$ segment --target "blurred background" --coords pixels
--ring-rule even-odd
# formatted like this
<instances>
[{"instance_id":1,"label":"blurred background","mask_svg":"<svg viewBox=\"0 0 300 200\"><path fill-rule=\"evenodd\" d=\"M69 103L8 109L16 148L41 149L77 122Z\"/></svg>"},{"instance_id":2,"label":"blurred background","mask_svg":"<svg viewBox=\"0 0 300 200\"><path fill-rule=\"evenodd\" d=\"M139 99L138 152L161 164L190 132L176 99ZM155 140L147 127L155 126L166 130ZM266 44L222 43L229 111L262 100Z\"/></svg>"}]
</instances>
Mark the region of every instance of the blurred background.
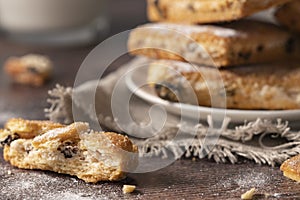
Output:
<instances>
[{"instance_id":1,"label":"blurred background","mask_svg":"<svg viewBox=\"0 0 300 200\"><path fill-rule=\"evenodd\" d=\"M136 27L138 24L142 24L146 22L147 22L146 13L146 0L131 0L127 1L121 0L110 0L108 4L109 6L109 11L111 18L111 29L110 34L116 34L122 31Z\"/></svg>"},{"instance_id":2,"label":"blurred background","mask_svg":"<svg viewBox=\"0 0 300 200\"><path fill-rule=\"evenodd\" d=\"M116 34L133 28L147 21L146 14L146 1L142 0L131 0L129 1L119 0L27 0L0 0L0 110L0 125L3 125L6 120L13 117L21 117L31 119L45 119L43 109L48 106L46 101L47 97L47 91L55 87L58 83L64 86L73 86L73 84L77 71L84 59L95 46L105 39ZM40 87L32 87L14 83L4 72L3 65L8 58L14 56L22 56L28 54L35 54L44 55L50 58L54 65L53 78L44 85ZM115 63L113 69L119 68L120 63Z\"/></svg>"},{"instance_id":3,"label":"blurred background","mask_svg":"<svg viewBox=\"0 0 300 200\"><path fill-rule=\"evenodd\" d=\"M131 28L146 21L146 1L142 0L132 0L128 1L116 0L112 1L106 0L49 0L29 0L25 1L19 0L0 0L0 23L2 34L8 37L25 41L30 39L34 42L39 43L47 43L47 41L42 41L53 36L57 38L65 36L73 32L73 37L76 36L76 31L86 29L85 33L87 36L87 29L97 31L99 32L93 36L101 39ZM74 40L72 45L78 44L78 40ZM63 45L65 41L60 41L59 45ZM69 38L65 38L65 40L70 40L70 36ZM48 44L53 45L53 42Z\"/></svg>"}]
</instances>

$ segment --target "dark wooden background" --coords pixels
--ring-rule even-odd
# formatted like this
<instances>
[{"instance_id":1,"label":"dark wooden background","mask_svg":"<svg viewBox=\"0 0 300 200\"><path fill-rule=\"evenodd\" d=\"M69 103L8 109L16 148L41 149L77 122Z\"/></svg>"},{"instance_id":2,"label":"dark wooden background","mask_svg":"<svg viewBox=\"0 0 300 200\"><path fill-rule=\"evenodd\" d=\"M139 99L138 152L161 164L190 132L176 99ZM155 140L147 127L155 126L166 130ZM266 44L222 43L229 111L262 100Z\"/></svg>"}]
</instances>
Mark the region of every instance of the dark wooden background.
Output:
<instances>
[{"instance_id":1,"label":"dark wooden background","mask_svg":"<svg viewBox=\"0 0 300 200\"><path fill-rule=\"evenodd\" d=\"M10 166L4 162L2 156L0 156L0 195L0 199L58 199L62 198L69 199L162 199L240 199L240 195L251 188L256 187L259 194L255 199L264 199L266 193L271 195L267 199L300 199L300 185L283 177L278 167L260 166L248 161L242 162L236 165L226 164L217 164L206 159L193 161L189 159L179 160L170 166L158 171L144 174L130 174L127 179L119 183L109 183L87 184L74 178L49 172L19 170ZM54 87L56 83L66 86L72 86L78 68L87 54L93 49L93 45L81 47L56 47L38 46L12 41L2 34L0 38L0 65L4 62L7 57L32 53L46 54L54 61L55 65L54 79L42 88L34 88L12 84L1 69L0 78L0 125L2 126L7 119L14 117L21 117L29 119L44 119L43 109L47 106L46 99L48 90ZM110 1L111 27L110 35L124 31L146 22L145 0L114 0ZM121 190L123 183L137 184L137 191L129 195L123 195ZM116 63L114 68L119 67Z\"/></svg>"}]
</instances>

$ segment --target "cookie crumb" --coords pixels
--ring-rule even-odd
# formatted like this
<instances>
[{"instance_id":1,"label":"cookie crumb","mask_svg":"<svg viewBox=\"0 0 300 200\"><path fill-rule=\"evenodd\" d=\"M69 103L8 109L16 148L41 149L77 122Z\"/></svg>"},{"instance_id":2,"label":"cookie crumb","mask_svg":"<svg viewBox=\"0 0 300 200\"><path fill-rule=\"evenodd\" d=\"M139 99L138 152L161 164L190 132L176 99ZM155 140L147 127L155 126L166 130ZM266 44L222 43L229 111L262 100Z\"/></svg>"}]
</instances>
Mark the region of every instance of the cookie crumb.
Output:
<instances>
[{"instance_id":1,"label":"cookie crumb","mask_svg":"<svg viewBox=\"0 0 300 200\"><path fill-rule=\"evenodd\" d=\"M132 185L123 185L123 189L122 189L124 194L126 194L134 192L134 191L136 188L136 186Z\"/></svg>"},{"instance_id":2,"label":"cookie crumb","mask_svg":"<svg viewBox=\"0 0 300 200\"><path fill-rule=\"evenodd\" d=\"M43 85L49 79L50 79L52 73L53 67L52 61L47 57L45 56L33 54L29 54L21 57L12 57L8 58L4 65L4 70L6 74L10 76L14 82L25 85L29 85L38 87Z\"/></svg>"},{"instance_id":3,"label":"cookie crumb","mask_svg":"<svg viewBox=\"0 0 300 200\"><path fill-rule=\"evenodd\" d=\"M7 172L8 175L11 175L12 173L9 169Z\"/></svg>"},{"instance_id":4,"label":"cookie crumb","mask_svg":"<svg viewBox=\"0 0 300 200\"><path fill-rule=\"evenodd\" d=\"M241 195L241 199L245 200L249 200L253 199L254 193L256 192L256 188L253 188L248 191Z\"/></svg>"},{"instance_id":5,"label":"cookie crumb","mask_svg":"<svg viewBox=\"0 0 300 200\"><path fill-rule=\"evenodd\" d=\"M264 194L265 198L268 198L272 196L271 194L267 193Z\"/></svg>"}]
</instances>

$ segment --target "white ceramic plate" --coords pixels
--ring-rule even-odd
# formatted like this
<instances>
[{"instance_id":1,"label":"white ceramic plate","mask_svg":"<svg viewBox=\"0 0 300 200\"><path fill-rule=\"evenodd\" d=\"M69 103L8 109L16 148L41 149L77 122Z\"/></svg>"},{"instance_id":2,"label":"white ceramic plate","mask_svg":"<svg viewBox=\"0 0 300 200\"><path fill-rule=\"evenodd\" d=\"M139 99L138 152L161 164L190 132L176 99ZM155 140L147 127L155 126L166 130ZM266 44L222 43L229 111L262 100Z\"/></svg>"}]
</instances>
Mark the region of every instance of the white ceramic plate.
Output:
<instances>
[{"instance_id":1,"label":"white ceramic plate","mask_svg":"<svg viewBox=\"0 0 300 200\"><path fill-rule=\"evenodd\" d=\"M159 98L155 93L154 89L148 86L140 88L137 86L143 85L147 79L147 67L144 67L133 70L126 75L126 83L129 90L142 99L152 104L157 104L163 106L169 112L173 114L182 115L193 118L196 116L198 117L197 113L200 113L200 120L206 120L208 115L212 115L222 117L225 115L230 118L232 123L242 123L246 121L250 121L255 120L258 118L265 119L271 119L271 120L280 118L281 119L291 121L295 121L300 119L300 110L276 110L272 111L262 110L246 110L224 109L206 107L191 105L180 103L175 103Z\"/></svg>"}]
</instances>

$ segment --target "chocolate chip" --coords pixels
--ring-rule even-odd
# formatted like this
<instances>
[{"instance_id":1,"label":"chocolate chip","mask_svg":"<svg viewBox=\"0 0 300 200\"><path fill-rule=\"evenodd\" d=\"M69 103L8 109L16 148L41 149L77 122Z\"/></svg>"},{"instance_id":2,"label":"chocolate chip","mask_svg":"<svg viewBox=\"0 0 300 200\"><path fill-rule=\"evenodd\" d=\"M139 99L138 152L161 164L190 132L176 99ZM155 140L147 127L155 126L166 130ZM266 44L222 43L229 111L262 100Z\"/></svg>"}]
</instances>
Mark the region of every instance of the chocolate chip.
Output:
<instances>
[{"instance_id":1,"label":"chocolate chip","mask_svg":"<svg viewBox=\"0 0 300 200\"><path fill-rule=\"evenodd\" d=\"M65 158L72 158L76 153L77 155L78 149L78 148L70 146L66 146L62 153L64 154Z\"/></svg>"},{"instance_id":2,"label":"chocolate chip","mask_svg":"<svg viewBox=\"0 0 300 200\"><path fill-rule=\"evenodd\" d=\"M237 105L239 103L236 101L231 102L235 105Z\"/></svg>"},{"instance_id":3,"label":"chocolate chip","mask_svg":"<svg viewBox=\"0 0 300 200\"><path fill-rule=\"evenodd\" d=\"M34 67L31 66L27 68L27 71L34 74L39 74L39 71Z\"/></svg>"},{"instance_id":4,"label":"chocolate chip","mask_svg":"<svg viewBox=\"0 0 300 200\"><path fill-rule=\"evenodd\" d=\"M295 39L293 38L289 38L286 42L285 47L285 51L288 53L293 53L295 50Z\"/></svg>"},{"instance_id":5,"label":"chocolate chip","mask_svg":"<svg viewBox=\"0 0 300 200\"><path fill-rule=\"evenodd\" d=\"M233 2L227 2L227 6L225 7L230 8L235 4Z\"/></svg>"},{"instance_id":6,"label":"chocolate chip","mask_svg":"<svg viewBox=\"0 0 300 200\"><path fill-rule=\"evenodd\" d=\"M187 9L194 13L196 12L196 10L194 6L192 6L194 5L190 3L189 5L188 3Z\"/></svg>"},{"instance_id":7,"label":"chocolate chip","mask_svg":"<svg viewBox=\"0 0 300 200\"><path fill-rule=\"evenodd\" d=\"M69 141L67 142L65 142L64 145L69 146L73 144Z\"/></svg>"},{"instance_id":8,"label":"chocolate chip","mask_svg":"<svg viewBox=\"0 0 300 200\"><path fill-rule=\"evenodd\" d=\"M70 145L67 146L66 144L64 144L60 145L57 149L59 151L63 154L64 154L64 157L67 158L71 158L77 154L79 150L78 147L74 146L70 146ZM70 144L69 142L65 142L69 144Z\"/></svg>"},{"instance_id":9,"label":"chocolate chip","mask_svg":"<svg viewBox=\"0 0 300 200\"><path fill-rule=\"evenodd\" d=\"M10 145L12 141L13 142L15 140L19 139L20 138L18 134L12 134L14 135L9 135L2 141L0 143L1 146L8 145Z\"/></svg>"},{"instance_id":10,"label":"chocolate chip","mask_svg":"<svg viewBox=\"0 0 300 200\"><path fill-rule=\"evenodd\" d=\"M238 56L243 59L245 60L249 60L249 59L251 56L251 52L239 52Z\"/></svg>"},{"instance_id":11,"label":"chocolate chip","mask_svg":"<svg viewBox=\"0 0 300 200\"><path fill-rule=\"evenodd\" d=\"M230 90L226 90L226 95L227 97L234 96L235 96L236 92L235 89L228 89Z\"/></svg>"},{"instance_id":12,"label":"chocolate chip","mask_svg":"<svg viewBox=\"0 0 300 200\"><path fill-rule=\"evenodd\" d=\"M166 18L166 14L164 10L162 9L160 5L160 1L159 0L155 0L153 1L154 5L159 13L159 14L162 18Z\"/></svg>"},{"instance_id":13,"label":"chocolate chip","mask_svg":"<svg viewBox=\"0 0 300 200\"><path fill-rule=\"evenodd\" d=\"M258 52L262 52L264 50L264 46L263 45L259 45L259 47L258 45L256 49L257 51Z\"/></svg>"},{"instance_id":14,"label":"chocolate chip","mask_svg":"<svg viewBox=\"0 0 300 200\"><path fill-rule=\"evenodd\" d=\"M163 86L159 84L155 84L155 90L160 90L162 87Z\"/></svg>"},{"instance_id":15,"label":"chocolate chip","mask_svg":"<svg viewBox=\"0 0 300 200\"><path fill-rule=\"evenodd\" d=\"M27 145L25 148L26 153L29 154L32 149L33 151L33 149L32 145Z\"/></svg>"}]
</instances>

